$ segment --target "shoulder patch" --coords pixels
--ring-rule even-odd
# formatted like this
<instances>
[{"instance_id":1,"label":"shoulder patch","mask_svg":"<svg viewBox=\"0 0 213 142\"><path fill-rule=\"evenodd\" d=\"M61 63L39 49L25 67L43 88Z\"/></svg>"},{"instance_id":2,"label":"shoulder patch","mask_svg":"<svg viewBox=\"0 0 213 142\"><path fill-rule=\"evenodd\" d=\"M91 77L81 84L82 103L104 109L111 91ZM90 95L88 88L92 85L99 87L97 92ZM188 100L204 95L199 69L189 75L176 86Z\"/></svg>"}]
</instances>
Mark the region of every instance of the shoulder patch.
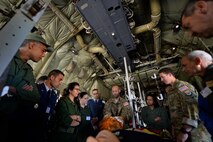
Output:
<instances>
[{"instance_id":1,"label":"shoulder patch","mask_svg":"<svg viewBox=\"0 0 213 142\"><path fill-rule=\"evenodd\" d=\"M184 85L179 88L180 92L182 92L189 96L189 95L193 94L192 93L188 86Z\"/></svg>"},{"instance_id":2,"label":"shoulder patch","mask_svg":"<svg viewBox=\"0 0 213 142\"><path fill-rule=\"evenodd\" d=\"M189 90L186 90L184 93L189 96L190 95L193 93Z\"/></svg>"},{"instance_id":3,"label":"shoulder patch","mask_svg":"<svg viewBox=\"0 0 213 142\"><path fill-rule=\"evenodd\" d=\"M184 85L178 88L181 92L186 92L184 91L189 90L188 86Z\"/></svg>"}]
</instances>

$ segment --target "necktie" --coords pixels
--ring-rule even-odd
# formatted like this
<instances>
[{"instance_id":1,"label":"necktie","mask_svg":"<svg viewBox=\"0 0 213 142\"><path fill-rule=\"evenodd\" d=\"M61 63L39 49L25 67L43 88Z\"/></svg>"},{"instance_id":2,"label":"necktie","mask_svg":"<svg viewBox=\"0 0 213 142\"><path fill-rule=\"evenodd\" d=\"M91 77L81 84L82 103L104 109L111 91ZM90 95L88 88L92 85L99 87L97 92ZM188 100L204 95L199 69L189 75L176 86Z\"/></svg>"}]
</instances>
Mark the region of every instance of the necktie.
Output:
<instances>
[{"instance_id":1,"label":"necktie","mask_svg":"<svg viewBox=\"0 0 213 142\"><path fill-rule=\"evenodd\" d=\"M49 99L51 97L52 91L50 88L47 93L47 98Z\"/></svg>"},{"instance_id":2,"label":"necktie","mask_svg":"<svg viewBox=\"0 0 213 142\"><path fill-rule=\"evenodd\" d=\"M50 95L53 95L53 90L51 89L49 89L47 93L47 99L46 106L47 104L46 113L48 113L49 115L52 105L51 106L52 103L52 99L51 101L52 96Z\"/></svg>"}]
</instances>

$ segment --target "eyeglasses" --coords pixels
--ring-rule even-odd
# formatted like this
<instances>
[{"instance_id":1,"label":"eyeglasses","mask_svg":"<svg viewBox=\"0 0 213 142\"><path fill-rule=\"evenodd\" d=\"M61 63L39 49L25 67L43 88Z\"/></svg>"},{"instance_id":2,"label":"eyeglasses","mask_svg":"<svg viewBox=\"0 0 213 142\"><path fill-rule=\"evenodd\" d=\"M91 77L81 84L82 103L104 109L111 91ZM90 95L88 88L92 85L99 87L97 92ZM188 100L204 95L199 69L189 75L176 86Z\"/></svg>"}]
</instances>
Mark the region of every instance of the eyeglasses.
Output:
<instances>
[{"instance_id":1,"label":"eyeglasses","mask_svg":"<svg viewBox=\"0 0 213 142\"><path fill-rule=\"evenodd\" d=\"M74 90L80 91L80 88L74 88Z\"/></svg>"}]
</instances>

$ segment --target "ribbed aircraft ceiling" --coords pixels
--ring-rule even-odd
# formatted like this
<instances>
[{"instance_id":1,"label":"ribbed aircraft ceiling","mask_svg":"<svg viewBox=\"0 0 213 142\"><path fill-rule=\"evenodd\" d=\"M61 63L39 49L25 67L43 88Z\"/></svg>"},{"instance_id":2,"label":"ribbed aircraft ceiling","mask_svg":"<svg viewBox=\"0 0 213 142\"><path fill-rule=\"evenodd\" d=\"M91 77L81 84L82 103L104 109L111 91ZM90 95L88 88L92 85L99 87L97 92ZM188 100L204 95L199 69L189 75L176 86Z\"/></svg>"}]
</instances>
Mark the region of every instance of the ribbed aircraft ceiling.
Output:
<instances>
[{"instance_id":1,"label":"ribbed aircraft ceiling","mask_svg":"<svg viewBox=\"0 0 213 142\"><path fill-rule=\"evenodd\" d=\"M87 22L85 15L80 14L76 6L79 1L77 0L53 0L50 4L41 18L35 27L44 33L43 36L51 45L55 49L53 53L48 53L47 56L38 63L31 63L33 67L36 78L42 75L46 75L51 70L56 68L62 70L65 74L65 78L60 89L63 90L68 82L76 81L80 83L82 90L90 92L92 88L99 88L104 98L108 98L110 93L109 89L112 84L118 84L123 85L125 78L124 70L118 65L115 59L109 51L107 45L103 43ZM179 58L186 52L196 49L201 49L212 53L212 47L213 43L212 39L205 39L188 37L187 34L182 31L179 22L183 8L187 0L181 0L177 1L173 0L122 0L122 9L125 13L124 17L128 22L129 27L136 49L134 52L130 52L129 56L132 62L135 67L134 71L129 74L133 82L139 82L142 88L145 89L156 86L156 81L150 77L155 73L157 73L158 69L164 66L172 67L181 78L183 75L180 71ZM0 26L2 27L12 16L22 1L20 0L1 0L0 5ZM92 0L88 0L90 3Z\"/></svg>"}]
</instances>

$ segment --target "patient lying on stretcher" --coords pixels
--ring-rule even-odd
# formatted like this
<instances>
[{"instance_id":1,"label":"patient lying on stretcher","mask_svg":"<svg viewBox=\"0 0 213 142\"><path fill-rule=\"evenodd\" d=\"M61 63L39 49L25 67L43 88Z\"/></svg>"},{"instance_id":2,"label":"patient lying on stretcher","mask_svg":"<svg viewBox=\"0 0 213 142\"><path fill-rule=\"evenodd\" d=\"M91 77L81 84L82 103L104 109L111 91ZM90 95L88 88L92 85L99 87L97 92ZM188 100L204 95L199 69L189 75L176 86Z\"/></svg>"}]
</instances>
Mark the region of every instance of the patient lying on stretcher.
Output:
<instances>
[{"instance_id":1,"label":"patient lying on stretcher","mask_svg":"<svg viewBox=\"0 0 213 142\"><path fill-rule=\"evenodd\" d=\"M137 142L136 137L138 137L138 141L142 139L150 140L152 141L153 140L160 142L160 141L164 142L166 138L167 140L171 138L171 136L169 132L165 130L164 130L160 132L150 131L149 129L145 128L139 128L135 129L131 128L127 129L124 129L122 118L118 117L106 117L108 118L104 118L100 123L100 130L106 130L110 132L116 136L119 140L121 142L126 142L134 140L136 142ZM91 140L90 142L92 142ZM96 142L95 140L94 142ZM98 140L97 142L99 142Z\"/></svg>"}]
</instances>

